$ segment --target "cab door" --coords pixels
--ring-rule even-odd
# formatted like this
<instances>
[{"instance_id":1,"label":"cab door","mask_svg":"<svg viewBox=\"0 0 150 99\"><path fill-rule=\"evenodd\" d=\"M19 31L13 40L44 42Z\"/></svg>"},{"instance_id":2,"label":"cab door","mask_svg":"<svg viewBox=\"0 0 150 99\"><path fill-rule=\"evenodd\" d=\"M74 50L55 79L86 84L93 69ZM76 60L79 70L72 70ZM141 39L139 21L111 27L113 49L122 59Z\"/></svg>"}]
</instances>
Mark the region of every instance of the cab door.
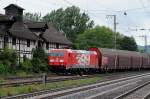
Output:
<instances>
[{"instance_id":1,"label":"cab door","mask_svg":"<svg viewBox=\"0 0 150 99\"><path fill-rule=\"evenodd\" d=\"M67 68L72 68L72 55L73 54L69 53L68 54L67 60L68 60L67 64Z\"/></svg>"}]
</instances>

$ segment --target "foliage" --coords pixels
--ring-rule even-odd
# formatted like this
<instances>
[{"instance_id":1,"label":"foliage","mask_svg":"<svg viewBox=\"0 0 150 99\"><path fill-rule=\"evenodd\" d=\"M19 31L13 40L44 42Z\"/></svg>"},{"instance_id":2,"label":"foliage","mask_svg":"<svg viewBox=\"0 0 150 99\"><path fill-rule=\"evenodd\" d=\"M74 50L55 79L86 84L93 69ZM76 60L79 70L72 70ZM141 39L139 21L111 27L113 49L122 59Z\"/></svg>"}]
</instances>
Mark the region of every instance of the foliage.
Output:
<instances>
[{"instance_id":1,"label":"foliage","mask_svg":"<svg viewBox=\"0 0 150 99\"><path fill-rule=\"evenodd\" d=\"M57 29L62 32L63 31L69 39L73 42L74 42L78 34L83 33L85 30L90 28L93 27L94 23L94 22L90 20L89 16L85 13L81 13L79 8L74 6L70 7L69 7L65 9L60 8L60 9L52 11L52 12L48 14L43 17L43 21L47 22L51 24Z\"/></svg>"},{"instance_id":2,"label":"foliage","mask_svg":"<svg viewBox=\"0 0 150 99\"><path fill-rule=\"evenodd\" d=\"M23 63L22 61L21 66L22 70L23 70L27 72L31 72L33 67L30 59L29 59L24 56L23 59Z\"/></svg>"},{"instance_id":3,"label":"foliage","mask_svg":"<svg viewBox=\"0 0 150 99\"><path fill-rule=\"evenodd\" d=\"M130 37L124 36L120 42L119 41L120 45L120 49L123 50L135 51L139 50L138 49L137 45L133 37Z\"/></svg>"},{"instance_id":4,"label":"foliage","mask_svg":"<svg viewBox=\"0 0 150 99\"><path fill-rule=\"evenodd\" d=\"M76 42L76 47L79 49L86 49L90 47L101 47L112 48L113 46L112 39L113 41L112 37L113 31L110 29L106 27L102 26L103 27L96 26L95 28L91 29L90 29L86 31L82 34L78 35Z\"/></svg>"},{"instance_id":5,"label":"foliage","mask_svg":"<svg viewBox=\"0 0 150 99\"><path fill-rule=\"evenodd\" d=\"M0 74L4 74L8 73L8 72L10 68L7 66L3 64L0 64Z\"/></svg>"},{"instance_id":6,"label":"foliage","mask_svg":"<svg viewBox=\"0 0 150 99\"><path fill-rule=\"evenodd\" d=\"M0 59L1 67L2 69L4 65L6 68L4 69L10 69L8 70L10 71L7 70L8 72L15 72L12 70L15 70L15 68L17 64L18 55L17 54L14 50L6 48L4 48L4 51L0 52ZM3 70L5 71L6 71L6 70Z\"/></svg>"},{"instance_id":7,"label":"foliage","mask_svg":"<svg viewBox=\"0 0 150 99\"><path fill-rule=\"evenodd\" d=\"M28 12L23 14L25 15L23 16L25 20L37 21L41 21L42 19L41 14L37 13L30 13Z\"/></svg>"},{"instance_id":8,"label":"foliage","mask_svg":"<svg viewBox=\"0 0 150 99\"><path fill-rule=\"evenodd\" d=\"M46 62L48 62L47 58L47 54L45 52L42 48L36 48L38 49L34 49L33 52L33 57L31 63L32 61L33 69L32 67L33 72L38 73L39 72L48 71L48 63Z\"/></svg>"},{"instance_id":9,"label":"foliage","mask_svg":"<svg viewBox=\"0 0 150 99\"><path fill-rule=\"evenodd\" d=\"M110 29L104 26L96 26L95 28L86 30L83 34L78 35L77 40L76 38L76 42L75 44L78 49L87 49L91 47L95 47L110 48L114 48L114 40L113 36L114 32ZM137 46L135 41L133 37L129 37L119 34L121 33L116 33L116 45L117 49L125 50L136 51L137 51Z\"/></svg>"}]
</instances>

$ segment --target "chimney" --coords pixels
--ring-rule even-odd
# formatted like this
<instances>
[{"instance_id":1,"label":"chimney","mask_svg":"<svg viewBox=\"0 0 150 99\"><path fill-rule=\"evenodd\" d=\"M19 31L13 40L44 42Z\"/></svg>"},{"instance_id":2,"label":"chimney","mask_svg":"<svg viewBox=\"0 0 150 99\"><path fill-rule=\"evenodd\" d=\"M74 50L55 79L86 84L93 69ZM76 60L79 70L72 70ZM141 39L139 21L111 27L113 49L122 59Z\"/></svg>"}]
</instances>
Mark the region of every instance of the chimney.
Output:
<instances>
[{"instance_id":1,"label":"chimney","mask_svg":"<svg viewBox=\"0 0 150 99\"><path fill-rule=\"evenodd\" d=\"M19 5L13 4L11 4L4 8L5 10L5 15L6 15L15 16L13 17L17 20L15 21L23 21L23 11L24 9L23 8L18 6Z\"/></svg>"}]
</instances>

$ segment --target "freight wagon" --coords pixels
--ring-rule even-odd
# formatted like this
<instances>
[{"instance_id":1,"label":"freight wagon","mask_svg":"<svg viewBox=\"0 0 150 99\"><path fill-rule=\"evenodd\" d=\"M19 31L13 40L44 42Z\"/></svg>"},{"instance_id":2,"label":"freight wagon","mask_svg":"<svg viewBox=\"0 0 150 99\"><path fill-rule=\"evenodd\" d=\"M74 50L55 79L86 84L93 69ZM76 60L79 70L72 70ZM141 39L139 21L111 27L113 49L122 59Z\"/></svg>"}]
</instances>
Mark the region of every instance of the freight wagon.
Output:
<instances>
[{"instance_id":1,"label":"freight wagon","mask_svg":"<svg viewBox=\"0 0 150 99\"><path fill-rule=\"evenodd\" d=\"M108 71L109 70L123 70L130 69L128 70L135 69L150 68L150 56L148 54L132 51L117 50L104 48L91 48L89 50L91 51L95 51L97 53L98 57L99 66L100 70Z\"/></svg>"},{"instance_id":2,"label":"freight wagon","mask_svg":"<svg viewBox=\"0 0 150 99\"><path fill-rule=\"evenodd\" d=\"M92 71L107 71L118 70L122 70L141 69L145 69L150 68L150 56L147 54L138 52L130 51L118 50L103 48L91 48L87 51L85 50L81 50L63 49L54 49L49 51L48 59L49 61L49 66L51 70L58 71L72 71L76 70L81 71L87 71L85 72Z\"/></svg>"}]
</instances>

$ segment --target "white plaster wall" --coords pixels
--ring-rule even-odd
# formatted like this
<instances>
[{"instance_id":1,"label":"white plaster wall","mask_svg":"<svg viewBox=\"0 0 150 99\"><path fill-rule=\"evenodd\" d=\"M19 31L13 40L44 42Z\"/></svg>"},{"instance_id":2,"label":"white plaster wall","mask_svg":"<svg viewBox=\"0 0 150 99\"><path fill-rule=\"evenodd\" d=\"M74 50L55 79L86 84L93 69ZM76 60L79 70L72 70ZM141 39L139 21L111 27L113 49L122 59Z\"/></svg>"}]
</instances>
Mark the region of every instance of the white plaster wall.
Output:
<instances>
[{"instance_id":1,"label":"white plaster wall","mask_svg":"<svg viewBox=\"0 0 150 99\"><path fill-rule=\"evenodd\" d=\"M3 49L3 38L4 37L0 36L0 49Z\"/></svg>"}]
</instances>

